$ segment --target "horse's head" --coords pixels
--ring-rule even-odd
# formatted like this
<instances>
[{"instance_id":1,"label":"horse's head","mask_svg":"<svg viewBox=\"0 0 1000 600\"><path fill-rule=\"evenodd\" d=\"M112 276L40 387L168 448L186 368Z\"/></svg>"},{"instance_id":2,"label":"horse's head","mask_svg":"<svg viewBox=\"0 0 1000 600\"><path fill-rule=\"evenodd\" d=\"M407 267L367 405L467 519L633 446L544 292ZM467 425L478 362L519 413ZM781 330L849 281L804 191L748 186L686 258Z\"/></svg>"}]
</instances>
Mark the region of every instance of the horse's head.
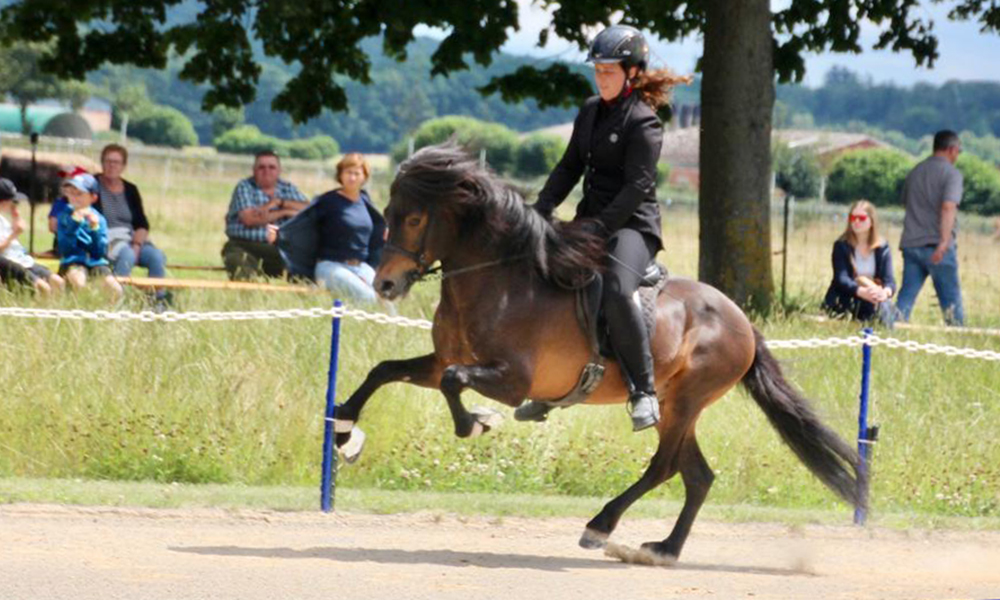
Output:
<instances>
[{"instance_id":1,"label":"horse's head","mask_svg":"<svg viewBox=\"0 0 1000 600\"><path fill-rule=\"evenodd\" d=\"M389 235L374 281L375 291L385 299L393 300L405 295L413 284L428 272L435 262L445 260L454 250L463 205L470 195L470 176L477 167L476 162L459 147L450 144L423 148L402 164L390 190L390 201L386 211Z\"/></svg>"}]
</instances>

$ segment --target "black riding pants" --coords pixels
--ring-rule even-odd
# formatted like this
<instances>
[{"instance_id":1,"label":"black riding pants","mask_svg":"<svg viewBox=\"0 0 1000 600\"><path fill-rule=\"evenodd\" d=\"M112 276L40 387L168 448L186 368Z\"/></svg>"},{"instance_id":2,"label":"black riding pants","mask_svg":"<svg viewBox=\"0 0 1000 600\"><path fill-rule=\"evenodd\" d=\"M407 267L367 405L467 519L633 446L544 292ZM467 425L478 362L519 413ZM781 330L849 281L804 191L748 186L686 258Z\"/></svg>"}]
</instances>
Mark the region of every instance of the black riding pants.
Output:
<instances>
[{"instance_id":1,"label":"black riding pants","mask_svg":"<svg viewBox=\"0 0 1000 600\"><path fill-rule=\"evenodd\" d=\"M635 392L655 394L653 364L647 331L643 322L641 308L633 297L639 286L646 269L658 249L657 240L632 229L621 229L611 236L608 244L609 264L606 273L602 300L612 345L618 355L622 367Z\"/></svg>"}]
</instances>

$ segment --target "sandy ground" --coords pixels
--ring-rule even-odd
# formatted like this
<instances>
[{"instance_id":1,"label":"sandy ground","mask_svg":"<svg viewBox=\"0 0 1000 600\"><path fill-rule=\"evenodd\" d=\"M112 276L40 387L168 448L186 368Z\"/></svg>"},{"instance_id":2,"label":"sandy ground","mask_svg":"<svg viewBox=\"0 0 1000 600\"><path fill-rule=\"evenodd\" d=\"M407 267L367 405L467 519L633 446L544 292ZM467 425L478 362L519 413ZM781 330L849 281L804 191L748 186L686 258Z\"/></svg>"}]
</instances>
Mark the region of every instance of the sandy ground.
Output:
<instances>
[{"instance_id":1,"label":"sandy ground","mask_svg":"<svg viewBox=\"0 0 1000 600\"><path fill-rule=\"evenodd\" d=\"M464 518L426 514L393 516L249 511L89 508L23 504L0 507L0 600L41 599L145 599L236 598L243 600L287 598L362 599L532 599L713 597L718 598L971 599L1000 598L1000 532L902 532L862 528L697 522L681 561L671 568L634 565L576 546L583 519ZM611 540L631 547L666 534L667 523L626 519Z\"/></svg>"}]
</instances>

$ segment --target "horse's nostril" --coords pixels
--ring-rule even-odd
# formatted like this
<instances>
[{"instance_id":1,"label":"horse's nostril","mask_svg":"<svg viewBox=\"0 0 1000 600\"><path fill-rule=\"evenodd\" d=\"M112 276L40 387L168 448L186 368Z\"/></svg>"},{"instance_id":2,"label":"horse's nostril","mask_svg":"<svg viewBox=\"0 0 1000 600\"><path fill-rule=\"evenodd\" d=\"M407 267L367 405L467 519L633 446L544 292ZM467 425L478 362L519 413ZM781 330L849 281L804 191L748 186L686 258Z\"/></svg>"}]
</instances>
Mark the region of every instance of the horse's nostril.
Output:
<instances>
[{"instance_id":1,"label":"horse's nostril","mask_svg":"<svg viewBox=\"0 0 1000 600\"><path fill-rule=\"evenodd\" d=\"M386 294L392 291L395 286L394 282L390 280L382 280L380 287L379 293Z\"/></svg>"}]
</instances>

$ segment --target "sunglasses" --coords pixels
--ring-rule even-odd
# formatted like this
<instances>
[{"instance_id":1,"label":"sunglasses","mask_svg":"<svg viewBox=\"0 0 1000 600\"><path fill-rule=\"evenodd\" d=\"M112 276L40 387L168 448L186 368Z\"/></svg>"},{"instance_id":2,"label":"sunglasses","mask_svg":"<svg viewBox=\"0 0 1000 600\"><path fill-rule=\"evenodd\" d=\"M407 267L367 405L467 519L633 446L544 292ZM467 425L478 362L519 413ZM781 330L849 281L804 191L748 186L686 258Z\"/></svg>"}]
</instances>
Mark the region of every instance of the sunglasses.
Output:
<instances>
[{"instance_id":1,"label":"sunglasses","mask_svg":"<svg viewBox=\"0 0 1000 600\"><path fill-rule=\"evenodd\" d=\"M865 222L869 219L868 215L863 214L861 215L857 215L851 214L853 215L849 215L849 222L856 222L861 223Z\"/></svg>"}]
</instances>

